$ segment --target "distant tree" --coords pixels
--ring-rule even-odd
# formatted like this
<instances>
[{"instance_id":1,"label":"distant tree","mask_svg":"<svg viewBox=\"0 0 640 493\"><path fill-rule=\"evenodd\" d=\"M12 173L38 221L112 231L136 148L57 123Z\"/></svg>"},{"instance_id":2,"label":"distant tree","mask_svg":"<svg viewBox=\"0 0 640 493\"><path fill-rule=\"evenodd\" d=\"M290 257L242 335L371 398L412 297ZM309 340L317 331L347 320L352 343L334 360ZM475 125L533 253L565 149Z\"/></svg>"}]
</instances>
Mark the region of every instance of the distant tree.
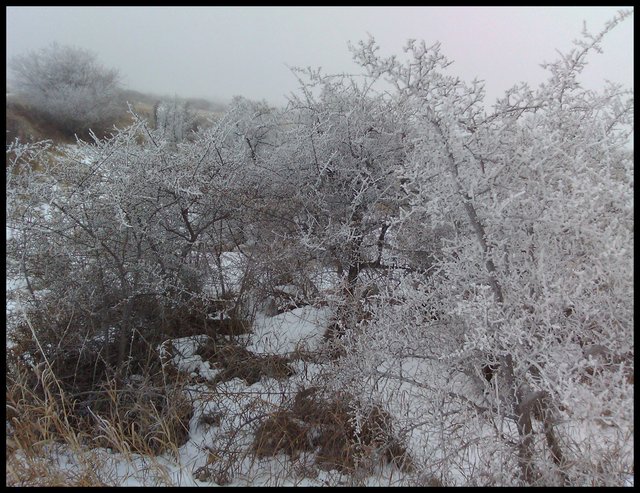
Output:
<instances>
[{"instance_id":1,"label":"distant tree","mask_svg":"<svg viewBox=\"0 0 640 493\"><path fill-rule=\"evenodd\" d=\"M82 132L102 126L111 121L122 110L117 105L120 79L117 70L106 68L98 63L96 55L81 48L59 45L55 43L48 47L13 58L10 63L17 92L24 96L29 106L38 111L69 133Z\"/></svg>"},{"instance_id":2,"label":"distant tree","mask_svg":"<svg viewBox=\"0 0 640 493\"><path fill-rule=\"evenodd\" d=\"M188 100L179 100L176 96L171 100L158 100L154 106L154 117L156 129L161 130L168 140L175 143L180 142L188 138L193 137L193 133L197 127L196 117L191 104Z\"/></svg>"}]
</instances>

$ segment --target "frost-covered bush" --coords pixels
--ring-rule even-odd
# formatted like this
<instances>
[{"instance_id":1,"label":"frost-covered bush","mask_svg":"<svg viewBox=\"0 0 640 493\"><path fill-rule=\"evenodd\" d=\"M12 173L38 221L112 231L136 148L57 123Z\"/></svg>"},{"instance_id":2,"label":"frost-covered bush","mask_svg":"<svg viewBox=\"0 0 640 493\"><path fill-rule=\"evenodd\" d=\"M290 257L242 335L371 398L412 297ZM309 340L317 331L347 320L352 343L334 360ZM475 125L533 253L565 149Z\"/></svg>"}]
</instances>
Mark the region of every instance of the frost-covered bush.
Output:
<instances>
[{"instance_id":1,"label":"frost-covered bush","mask_svg":"<svg viewBox=\"0 0 640 493\"><path fill-rule=\"evenodd\" d=\"M188 101L181 101L177 98L173 98L175 99L158 101L154 106L154 112L155 128L161 131L164 137L168 140L175 142L179 142L191 138L197 127L196 117Z\"/></svg>"},{"instance_id":2,"label":"frost-covered bush","mask_svg":"<svg viewBox=\"0 0 640 493\"><path fill-rule=\"evenodd\" d=\"M21 165L21 171L11 176L7 216L12 235L7 245L8 257L24 279L31 295L22 301L42 332L52 332L48 338L59 348L78 348L99 337L107 347L114 336L119 341L113 365L119 369L138 332L145 337L158 337L182 310L184 318L192 310L203 321L217 306L207 307L207 300L216 300L224 295L219 257L221 249L220 223L230 215L230 195L233 167L220 165L219 159L227 154L219 128L213 128L196 142L175 146L141 121L107 139L98 139L92 144L79 142L75 155L52 156L35 169ZM219 153L208 153L208 148L217 145Z\"/></svg>"},{"instance_id":3,"label":"frost-covered bush","mask_svg":"<svg viewBox=\"0 0 640 493\"><path fill-rule=\"evenodd\" d=\"M591 51L598 50L601 38L629 13L622 13L597 36L588 35L557 62L546 64L551 77L535 91L524 85L513 87L489 114L484 107L482 85L476 81L468 85L446 74L447 61L437 48L409 42L407 62L377 56L374 41L360 44L355 57L372 77L383 76L397 88L398 103L413 108L412 153L405 166L411 209L430 218L432 224L450 225L453 233L446 237L425 293L414 291L399 308L383 303L365 327L351 334L336 372L337 380L392 405L406 401L405 428L428 428L425 441L439 435L437 452L423 463L454 484L623 484L633 469L633 273L633 154L628 145L633 126L633 92L611 85L599 93L582 89L579 76ZM426 318L434 303L445 316ZM386 382L398 382L392 393Z\"/></svg>"},{"instance_id":4,"label":"frost-covered bush","mask_svg":"<svg viewBox=\"0 0 640 493\"><path fill-rule=\"evenodd\" d=\"M18 93L22 94L27 105L57 124L67 133L84 132L111 123L116 116L124 112L124 107L118 97L120 89L119 75L116 70L106 68L99 64L95 54L80 48L55 44L48 47L13 58L10 63L10 67Z\"/></svg>"}]
</instances>

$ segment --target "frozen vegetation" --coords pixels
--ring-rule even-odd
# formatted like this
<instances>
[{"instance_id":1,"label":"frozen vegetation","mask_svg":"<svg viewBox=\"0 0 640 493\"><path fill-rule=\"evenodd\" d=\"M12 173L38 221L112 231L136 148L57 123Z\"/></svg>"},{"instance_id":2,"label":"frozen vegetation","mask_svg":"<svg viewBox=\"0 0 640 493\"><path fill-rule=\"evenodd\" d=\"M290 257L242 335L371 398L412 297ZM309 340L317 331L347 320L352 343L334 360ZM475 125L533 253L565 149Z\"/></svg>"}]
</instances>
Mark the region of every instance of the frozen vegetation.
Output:
<instances>
[{"instance_id":1,"label":"frozen vegetation","mask_svg":"<svg viewBox=\"0 0 640 493\"><path fill-rule=\"evenodd\" d=\"M549 79L537 88L517 84L487 111L481 82L452 78L439 48L410 40L402 57L382 58L373 39L351 47L362 76L328 75L312 70L295 70L301 89L280 109L239 97L206 126L195 125L186 105L166 101L145 117L131 108L130 123L106 135L71 145L16 140L7 145L7 485L213 486L218 485L633 486L634 476L633 91L610 84L599 93L581 88L580 75L605 34L631 14L622 12L597 35L585 33L572 50L546 66ZM74 115L70 124L79 125L86 116Z\"/></svg>"}]
</instances>

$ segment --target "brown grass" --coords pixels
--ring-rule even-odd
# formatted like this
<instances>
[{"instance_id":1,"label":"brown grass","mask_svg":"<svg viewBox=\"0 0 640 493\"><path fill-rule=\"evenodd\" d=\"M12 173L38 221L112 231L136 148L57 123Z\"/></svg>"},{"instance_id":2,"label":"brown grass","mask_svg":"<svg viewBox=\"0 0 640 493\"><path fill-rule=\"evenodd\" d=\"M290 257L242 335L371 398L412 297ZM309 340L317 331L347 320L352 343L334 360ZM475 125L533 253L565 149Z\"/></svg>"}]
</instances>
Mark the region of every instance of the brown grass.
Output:
<instances>
[{"instance_id":1,"label":"brown grass","mask_svg":"<svg viewBox=\"0 0 640 493\"><path fill-rule=\"evenodd\" d=\"M186 384L186 376L164 373L164 365L159 371L117 379L104 371L97 380L90 372L91 366L78 359L78 354L67 354L67 360L59 355L57 359L41 359L32 366L24 361L20 348L8 355L6 403L8 429L6 440L7 485L73 486L101 485L103 481L97 474L98 465L93 450L97 447L108 447L129 457L136 452L152 458L162 452L178 453L178 448L187 441L193 408L183 389ZM50 451L55 445L72 452L79 464L73 471L61 471ZM157 466L158 474L167 476L162 467ZM74 376L67 373L74 368L78 370Z\"/></svg>"},{"instance_id":2,"label":"brown grass","mask_svg":"<svg viewBox=\"0 0 640 493\"><path fill-rule=\"evenodd\" d=\"M35 109L29 106L28 102L17 96L12 96L6 100L6 131L5 135L6 143L13 141L17 137L23 142L34 142L42 140L51 140L58 144L72 144L76 142L76 133L81 139L91 140L90 132L73 132L66 129L59 123ZM123 102L122 110L118 116L111 121L104 123L93 129L98 138L112 134L114 125L121 128L134 122L131 115L127 113L126 108Z\"/></svg>"},{"instance_id":3,"label":"brown grass","mask_svg":"<svg viewBox=\"0 0 640 493\"><path fill-rule=\"evenodd\" d=\"M7 388L7 405L8 429L6 441L7 486L104 486L106 470L99 471L102 459L92 450L96 447L108 447L123 454L126 459L132 460L132 453L136 452L152 458L150 469L170 485L170 480L162 466L152 460L157 453L169 451L177 456L179 447L188 439L188 425L192 410L191 404L176 389L174 393L167 393L164 406L153 399L149 400L150 389L138 389L138 392L112 392L104 396L109 400L104 404L112 414L92 410L85 421L81 422L73 405L61 390L49 372L39 371L39 377L45 390L44 398L27 389L24 381L12 381ZM73 454L76 464L73 468L61 470L54 453L56 447Z\"/></svg>"},{"instance_id":4,"label":"brown grass","mask_svg":"<svg viewBox=\"0 0 640 493\"><path fill-rule=\"evenodd\" d=\"M256 431L253 446L254 453L259 457L275 456L281 451L292 457L297 457L302 451L309 450L314 450L309 438L309 433L310 429L308 424L299 421L294 414L286 410L280 410L270 415L266 420L264 420L260 425Z\"/></svg>"},{"instance_id":5,"label":"brown grass","mask_svg":"<svg viewBox=\"0 0 640 493\"><path fill-rule=\"evenodd\" d=\"M329 470L335 469L344 472L352 472L362 467L370 468L380 461L391 463L406 471L412 470L411 458L399 439L394 436L391 423L391 417L386 411L374 406L362 419L358 431L354 425L352 407L354 400L348 396L333 396L329 398L322 395L322 390L316 386L298 391L289 410L284 409L270 415L258 428L253 446L254 453L258 456L272 456L282 451L293 458L297 457L301 451L315 451L315 461L318 468Z\"/></svg>"},{"instance_id":6,"label":"brown grass","mask_svg":"<svg viewBox=\"0 0 640 493\"><path fill-rule=\"evenodd\" d=\"M220 343L211 337L195 351L205 360L211 362L224 370L216 376L214 383L226 381L236 378L243 379L249 385L256 383L264 377L269 378L282 379L290 377L294 372L289 363L289 359L279 355L261 355L253 353L240 345L226 342Z\"/></svg>"},{"instance_id":7,"label":"brown grass","mask_svg":"<svg viewBox=\"0 0 640 493\"><path fill-rule=\"evenodd\" d=\"M226 300L206 302L199 300L169 310L155 309L160 329L166 337L182 337L205 334L210 336L218 341L227 338L232 338L244 334L250 333L252 329L251 321L240 317L220 319L211 317L211 314L222 310L233 302Z\"/></svg>"},{"instance_id":8,"label":"brown grass","mask_svg":"<svg viewBox=\"0 0 640 493\"><path fill-rule=\"evenodd\" d=\"M49 139L59 143L75 143L75 138L60 130L57 126L35 112L21 102L16 100L7 100L6 105L6 128L5 139L7 144L19 138L21 142L35 142Z\"/></svg>"},{"instance_id":9,"label":"brown grass","mask_svg":"<svg viewBox=\"0 0 640 493\"><path fill-rule=\"evenodd\" d=\"M192 405L179 386L163 386L148 380L137 383L129 383L120 389L114 382L104 386L103 392L94 402L94 408L88 412L93 419L87 422L94 445L126 453L134 452L150 456L155 456L167 451L176 452L178 448L185 444L189 437L189 423L193 413Z\"/></svg>"},{"instance_id":10,"label":"brown grass","mask_svg":"<svg viewBox=\"0 0 640 493\"><path fill-rule=\"evenodd\" d=\"M108 486L95 474L94 469L87 464L86 466L77 471L68 471L59 469L54 462L44 457L32 457L34 456L20 457L14 453L7 457L6 466L6 486L27 486L60 487L68 486L75 487L85 487Z\"/></svg>"},{"instance_id":11,"label":"brown grass","mask_svg":"<svg viewBox=\"0 0 640 493\"><path fill-rule=\"evenodd\" d=\"M7 426L6 443L6 458L7 474L6 485L11 486L101 486L102 482L96 474L95 469L85 458L84 454L77 454L82 466L74 471L62 471L48 452L50 447L61 443L76 451L82 449L82 443L86 441L86 436L76 431L70 424L67 411L70 407L68 400L61 396L59 387L51 372L35 369L44 389L44 396L39 395L30 390L23 378L18 380L8 379L6 395Z\"/></svg>"}]
</instances>

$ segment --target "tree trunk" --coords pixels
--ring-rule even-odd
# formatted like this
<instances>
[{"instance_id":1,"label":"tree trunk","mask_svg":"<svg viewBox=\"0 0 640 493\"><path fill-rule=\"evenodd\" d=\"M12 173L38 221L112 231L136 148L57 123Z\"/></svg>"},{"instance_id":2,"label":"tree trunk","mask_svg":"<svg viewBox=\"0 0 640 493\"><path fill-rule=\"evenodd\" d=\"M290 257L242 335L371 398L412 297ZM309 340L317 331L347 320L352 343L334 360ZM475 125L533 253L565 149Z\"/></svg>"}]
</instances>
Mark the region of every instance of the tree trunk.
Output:
<instances>
[{"instance_id":1,"label":"tree trunk","mask_svg":"<svg viewBox=\"0 0 640 493\"><path fill-rule=\"evenodd\" d=\"M522 479L528 484L533 484L539 476L534 467L533 462L534 451L533 442L533 430L531 416L531 411L534 400L522 385L518 385L515 380L513 361L511 354L508 354L501 359L501 365L506 382L506 388L510 391L511 406L516 417L518 432L520 439L518 446L518 460L521 471Z\"/></svg>"}]
</instances>

